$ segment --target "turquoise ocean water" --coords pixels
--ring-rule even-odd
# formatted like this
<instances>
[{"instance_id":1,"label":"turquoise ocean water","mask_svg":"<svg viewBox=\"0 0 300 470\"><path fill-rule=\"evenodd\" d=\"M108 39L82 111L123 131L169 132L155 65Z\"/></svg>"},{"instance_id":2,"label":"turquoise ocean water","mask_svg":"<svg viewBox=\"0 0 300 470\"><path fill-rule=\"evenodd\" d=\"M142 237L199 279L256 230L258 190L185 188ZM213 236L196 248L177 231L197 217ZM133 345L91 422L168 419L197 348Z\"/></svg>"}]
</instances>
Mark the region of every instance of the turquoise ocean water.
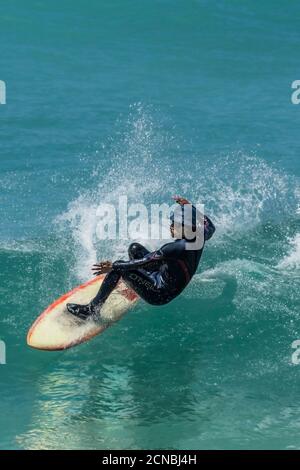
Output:
<instances>
[{"instance_id":1,"label":"turquoise ocean water","mask_svg":"<svg viewBox=\"0 0 300 470\"><path fill-rule=\"evenodd\" d=\"M291 103L291 83L299 78L300 2L259 1L157 0L76 0L8 0L0 8L0 77L7 85L7 104L0 107L0 339L6 343L6 365L0 365L0 447L7 449L66 449L169 448L173 449L300 448L300 366L292 364L292 341L300 339L299 292L300 241L299 204L300 107ZM101 243L95 236L95 210L100 201L115 202L119 195L127 194L129 202L168 202L173 192L204 203L218 230L205 251L199 271L184 294L166 307L154 308L142 303L105 334L75 349L58 353L45 353L28 349L25 336L32 321L57 296L90 277L89 265L102 258L119 258L126 255L126 242Z\"/></svg>"}]
</instances>

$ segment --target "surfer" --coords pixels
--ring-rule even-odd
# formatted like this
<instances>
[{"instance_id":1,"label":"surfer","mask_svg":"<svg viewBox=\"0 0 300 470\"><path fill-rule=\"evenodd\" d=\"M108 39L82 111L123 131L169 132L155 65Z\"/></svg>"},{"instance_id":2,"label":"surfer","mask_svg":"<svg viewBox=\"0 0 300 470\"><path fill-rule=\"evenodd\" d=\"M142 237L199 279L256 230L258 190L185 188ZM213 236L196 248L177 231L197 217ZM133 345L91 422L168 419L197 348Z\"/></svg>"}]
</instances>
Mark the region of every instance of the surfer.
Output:
<instances>
[{"instance_id":1,"label":"surfer","mask_svg":"<svg viewBox=\"0 0 300 470\"><path fill-rule=\"evenodd\" d=\"M178 233L178 225L175 221L175 214L171 212L170 221L170 232L175 241L165 244L158 251L150 252L142 245L138 243L132 243L128 248L129 261L118 260L114 262L104 261L93 266L94 275L107 274L95 298L88 305L67 304L68 311L75 316L84 320L90 317L98 318L101 307L122 278L124 282L138 294L146 302L153 305L165 305L179 295L188 284L196 271L203 251L205 241L209 240L215 231L214 223L206 216L202 216L190 202L184 198L175 195L174 200L181 206L180 217L180 233ZM184 232L192 229L194 234L198 230L204 230L204 240L200 247L194 246L187 248L187 243L192 243L196 239L188 240ZM191 217L187 218L184 207L187 203L191 205ZM200 214L204 221L204 227L197 223Z\"/></svg>"}]
</instances>

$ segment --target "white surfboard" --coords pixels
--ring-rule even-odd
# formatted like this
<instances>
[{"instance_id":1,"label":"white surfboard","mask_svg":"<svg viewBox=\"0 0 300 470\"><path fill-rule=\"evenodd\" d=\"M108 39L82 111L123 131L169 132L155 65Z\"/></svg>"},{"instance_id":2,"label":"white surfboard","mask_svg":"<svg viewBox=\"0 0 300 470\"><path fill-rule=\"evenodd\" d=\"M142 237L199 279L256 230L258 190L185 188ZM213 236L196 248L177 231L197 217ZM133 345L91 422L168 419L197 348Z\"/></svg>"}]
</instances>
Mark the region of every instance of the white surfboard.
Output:
<instances>
[{"instance_id":1,"label":"white surfboard","mask_svg":"<svg viewBox=\"0 0 300 470\"><path fill-rule=\"evenodd\" d=\"M119 283L117 287L111 294L105 303L101 310L101 315L102 321L98 322L92 319L81 320L68 312L66 306L67 303L72 303L87 304L97 293L104 279L104 275L100 275L95 278L65 294L52 303L35 321L28 332L27 339L27 344L32 347L38 349L55 351L69 348L84 342L103 332L108 327L120 319L126 312L139 298L136 293L122 282Z\"/></svg>"}]
</instances>

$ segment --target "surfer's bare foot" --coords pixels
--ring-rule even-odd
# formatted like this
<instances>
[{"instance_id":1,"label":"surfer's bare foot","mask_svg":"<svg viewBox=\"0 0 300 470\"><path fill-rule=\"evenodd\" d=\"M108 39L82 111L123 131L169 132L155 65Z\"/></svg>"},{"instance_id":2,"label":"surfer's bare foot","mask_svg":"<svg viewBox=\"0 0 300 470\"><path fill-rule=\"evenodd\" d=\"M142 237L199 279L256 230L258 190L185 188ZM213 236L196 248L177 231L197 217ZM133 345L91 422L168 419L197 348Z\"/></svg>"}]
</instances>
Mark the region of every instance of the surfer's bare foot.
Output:
<instances>
[{"instance_id":1,"label":"surfer's bare foot","mask_svg":"<svg viewBox=\"0 0 300 470\"><path fill-rule=\"evenodd\" d=\"M101 310L97 308L91 304L84 305L68 303L66 306L68 311L73 315L83 320L90 318L96 319L99 315L99 310Z\"/></svg>"}]
</instances>

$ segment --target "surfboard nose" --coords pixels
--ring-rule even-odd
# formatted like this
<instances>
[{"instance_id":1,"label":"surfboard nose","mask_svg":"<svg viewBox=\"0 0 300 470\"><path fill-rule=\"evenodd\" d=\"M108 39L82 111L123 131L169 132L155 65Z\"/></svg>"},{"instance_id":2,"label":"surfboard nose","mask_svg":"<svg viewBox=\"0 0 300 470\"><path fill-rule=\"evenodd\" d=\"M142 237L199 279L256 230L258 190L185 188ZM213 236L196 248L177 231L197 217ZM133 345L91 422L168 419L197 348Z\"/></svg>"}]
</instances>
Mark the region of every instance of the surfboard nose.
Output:
<instances>
[{"instance_id":1,"label":"surfboard nose","mask_svg":"<svg viewBox=\"0 0 300 470\"><path fill-rule=\"evenodd\" d=\"M105 303L101 311L101 315L110 321L105 323L96 322L92 317L85 320L79 319L68 311L66 307L67 303L88 304L98 291L105 277L101 275L63 295L49 306L36 320L28 331L27 338L27 345L33 348L43 350L53 351L66 349L86 341L102 332L113 323L119 320L130 307L135 303L138 298L137 294L122 283L117 288L111 295Z\"/></svg>"}]
</instances>

